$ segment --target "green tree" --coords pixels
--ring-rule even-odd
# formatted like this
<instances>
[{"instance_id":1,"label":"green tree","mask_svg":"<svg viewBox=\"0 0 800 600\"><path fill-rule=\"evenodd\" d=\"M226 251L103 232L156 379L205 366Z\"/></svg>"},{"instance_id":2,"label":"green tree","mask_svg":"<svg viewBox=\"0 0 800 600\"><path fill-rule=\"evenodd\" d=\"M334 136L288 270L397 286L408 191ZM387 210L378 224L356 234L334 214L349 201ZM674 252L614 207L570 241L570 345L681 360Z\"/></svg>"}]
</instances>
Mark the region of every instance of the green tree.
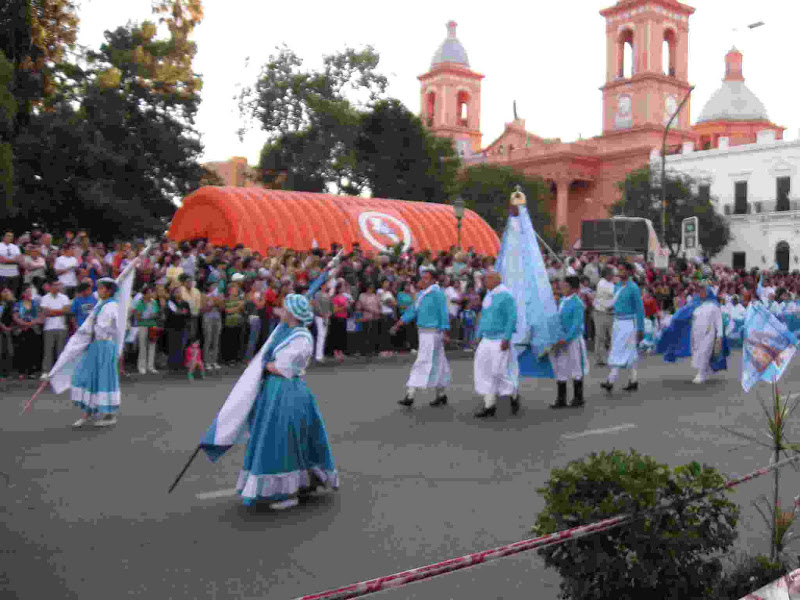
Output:
<instances>
[{"instance_id":1,"label":"green tree","mask_svg":"<svg viewBox=\"0 0 800 600\"><path fill-rule=\"evenodd\" d=\"M508 200L518 184L526 196L528 209L533 226L538 234L556 251L563 245L563 233L555 230L550 215L548 205L551 194L549 186L543 180L527 176L510 167L490 165L476 165L463 170L459 180L458 192L465 201L465 206L479 214L499 235L503 232L507 221L508 211Z\"/></svg>"},{"instance_id":2,"label":"green tree","mask_svg":"<svg viewBox=\"0 0 800 600\"><path fill-rule=\"evenodd\" d=\"M457 190L460 162L450 139L436 137L425 129L420 119L413 114L398 100L390 99L377 102L373 108L362 117L361 128L355 144L355 157L360 178L371 191L374 197L437 202L447 201Z\"/></svg>"},{"instance_id":3,"label":"green tree","mask_svg":"<svg viewBox=\"0 0 800 600\"><path fill-rule=\"evenodd\" d=\"M716 211L712 201L701 198L695 191L697 182L689 176L682 174L668 174L666 181L666 243L661 242L674 257L679 251L681 242L681 225L684 218L697 216L699 225L699 242L707 257L711 258L720 252L732 238L727 220ZM649 166L629 173L618 185L623 194L621 200L610 207L610 214L643 217L651 220L660 238L662 218L660 176L654 177Z\"/></svg>"},{"instance_id":4,"label":"green tree","mask_svg":"<svg viewBox=\"0 0 800 600\"><path fill-rule=\"evenodd\" d=\"M14 75L14 66L6 57L4 52L0 49L0 198L7 207L11 205L13 190L13 151L10 141L13 137L14 123L17 112L17 103L12 91Z\"/></svg>"},{"instance_id":5,"label":"green tree","mask_svg":"<svg viewBox=\"0 0 800 600\"><path fill-rule=\"evenodd\" d=\"M714 468L696 463L671 468L633 450L627 453L615 449L611 452L593 453L581 460L572 461L564 469L553 469L546 486L537 490L545 498L545 508L538 514L534 530L539 536L623 514L637 515L632 522L620 527L538 550L547 567L555 568L561 576L561 597L567 600L672 600L707 597L720 580L723 568L720 556L733 546L740 509L720 492L711 492L726 483L724 477ZM662 508L661 512L642 514L657 507Z\"/></svg>"},{"instance_id":6,"label":"green tree","mask_svg":"<svg viewBox=\"0 0 800 600\"><path fill-rule=\"evenodd\" d=\"M370 46L361 52L351 49L324 57L322 70L302 70L302 59L284 46L263 67L255 85L244 89L239 97L240 113L248 123L255 120L267 134L267 142L261 154L260 167L264 183L273 186L288 173L283 187L307 191L324 191L329 183L346 193L359 193L365 185L356 172L355 141L360 131L361 113L384 93L388 80L377 71L379 56Z\"/></svg>"}]
</instances>

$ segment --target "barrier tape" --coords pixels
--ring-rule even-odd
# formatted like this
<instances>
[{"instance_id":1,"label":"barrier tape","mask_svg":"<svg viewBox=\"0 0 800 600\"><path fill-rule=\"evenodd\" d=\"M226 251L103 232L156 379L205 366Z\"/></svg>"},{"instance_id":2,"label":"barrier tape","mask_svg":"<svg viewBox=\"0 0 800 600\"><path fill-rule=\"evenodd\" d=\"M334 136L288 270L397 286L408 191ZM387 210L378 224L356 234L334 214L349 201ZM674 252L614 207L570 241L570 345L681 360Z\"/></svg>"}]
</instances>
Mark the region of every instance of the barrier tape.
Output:
<instances>
[{"instance_id":1,"label":"barrier tape","mask_svg":"<svg viewBox=\"0 0 800 600\"><path fill-rule=\"evenodd\" d=\"M555 545L621 526L643 517L650 513L662 511L667 507L657 507L635 515L621 515L590 524L575 527L539 537L520 541L493 549L479 552L386 576L349 585L345 587L300 597L294 600L344 600L363 596L385 590L401 587L411 583L468 568L494 560L546 546ZM800 454L787 458L738 478L729 481L717 488L699 494L690 501L723 491L754 479L789 464L800 460Z\"/></svg>"}]
</instances>

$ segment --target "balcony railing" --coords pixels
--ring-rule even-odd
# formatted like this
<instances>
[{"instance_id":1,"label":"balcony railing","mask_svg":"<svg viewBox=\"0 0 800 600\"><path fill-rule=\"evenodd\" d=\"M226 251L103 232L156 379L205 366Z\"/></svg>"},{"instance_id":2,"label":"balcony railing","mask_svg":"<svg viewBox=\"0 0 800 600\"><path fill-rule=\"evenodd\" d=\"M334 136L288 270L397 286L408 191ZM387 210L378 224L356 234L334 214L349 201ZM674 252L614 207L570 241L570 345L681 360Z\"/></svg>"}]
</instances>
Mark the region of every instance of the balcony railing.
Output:
<instances>
[{"instance_id":1,"label":"balcony railing","mask_svg":"<svg viewBox=\"0 0 800 600\"><path fill-rule=\"evenodd\" d=\"M747 202L744 207L737 207L736 203L727 203L723 205L723 211L726 216L737 216L767 214L779 215L785 213L800 211L800 200L790 200L759 200Z\"/></svg>"}]
</instances>

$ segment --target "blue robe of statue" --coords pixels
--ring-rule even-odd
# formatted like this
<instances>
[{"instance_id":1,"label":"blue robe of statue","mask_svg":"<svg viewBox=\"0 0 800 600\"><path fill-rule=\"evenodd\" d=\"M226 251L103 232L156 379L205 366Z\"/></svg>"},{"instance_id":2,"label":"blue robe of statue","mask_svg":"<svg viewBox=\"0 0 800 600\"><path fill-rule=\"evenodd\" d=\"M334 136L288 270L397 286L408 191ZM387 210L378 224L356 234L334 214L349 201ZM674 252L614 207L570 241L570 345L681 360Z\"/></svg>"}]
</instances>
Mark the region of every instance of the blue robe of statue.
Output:
<instances>
[{"instance_id":1,"label":"blue robe of statue","mask_svg":"<svg viewBox=\"0 0 800 600\"><path fill-rule=\"evenodd\" d=\"M554 378L551 362L546 354L561 337L558 311L537 239L527 208L519 205L519 216L509 216L497 262L497 269L503 277L503 282L510 291L517 304L517 325L512 341L518 357L520 376L538 378Z\"/></svg>"},{"instance_id":2,"label":"blue robe of statue","mask_svg":"<svg viewBox=\"0 0 800 600\"><path fill-rule=\"evenodd\" d=\"M665 362L675 362L677 358L691 357L691 335L692 319L695 309L705 302L710 301L718 302L712 288L707 287L707 297L703 299L696 297L691 302L680 309L674 314L667 328L663 331L658 343L656 351L663 356ZM713 356L710 365L713 371L727 370L727 358L730 354L730 346L723 327L722 346L722 352Z\"/></svg>"}]
</instances>

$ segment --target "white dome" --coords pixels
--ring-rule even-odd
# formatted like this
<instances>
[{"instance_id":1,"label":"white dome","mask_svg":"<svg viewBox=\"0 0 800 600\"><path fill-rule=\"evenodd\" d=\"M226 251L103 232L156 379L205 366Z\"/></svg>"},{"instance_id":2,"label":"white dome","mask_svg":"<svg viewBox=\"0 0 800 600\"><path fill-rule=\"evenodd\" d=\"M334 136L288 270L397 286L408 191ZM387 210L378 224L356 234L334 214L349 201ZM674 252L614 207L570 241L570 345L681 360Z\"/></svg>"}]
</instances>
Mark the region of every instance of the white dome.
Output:
<instances>
[{"instance_id":1,"label":"white dome","mask_svg":"<svg viewBox=\"0 0 800 600\"><path fill-rule=\"evenodd\" d=\"M466 51L460 42L456 37L456 24L453 20L447 24L448 36L435 53L431 62L431 68L443 63L454 63L469 67L469 61Z\"/></svg>"},{"instance_id":2,"label":"white dome","mask_svg":"<svg viewBox=\"0 0 800 600\"><path fill-rule=\"evenodd\" d=\"M751 90L747 87L743 81L724 81L722 87L715 92L706 104L699 116L698 122L704 122L722 120L740 121L769 120L765 106Z\"/></svg>"}]
</instances>

